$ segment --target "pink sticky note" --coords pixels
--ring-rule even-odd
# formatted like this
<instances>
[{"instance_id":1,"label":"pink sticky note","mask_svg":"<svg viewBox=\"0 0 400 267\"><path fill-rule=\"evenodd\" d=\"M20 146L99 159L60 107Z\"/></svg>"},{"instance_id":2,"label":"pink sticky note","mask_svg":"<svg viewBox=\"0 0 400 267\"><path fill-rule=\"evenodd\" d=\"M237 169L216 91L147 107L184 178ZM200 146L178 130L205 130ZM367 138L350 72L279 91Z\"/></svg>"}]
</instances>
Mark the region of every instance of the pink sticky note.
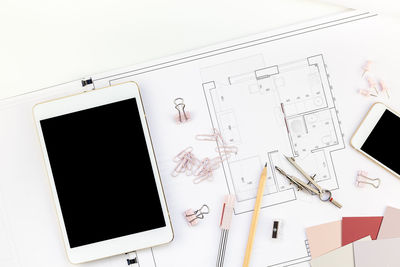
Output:
<instances>
[{"instance_id":1,"label":"pink sticky note","mask_svg":"<svg viewBox=\"0 0 400 267\"><path fill-rule=\"evenodd\" d=\"M341 247L341 221L336 221L328 223L310 227L306 229L306 233L311 254L312 259L313 259L333 250Z\"/></svg>"},{"instance_id":2,"label":"pink sticky note","mask_svg":"<svg viewBox=\"0 0 400 267\"><path fill-rule=\"evenodd\" d=\"M388 206L385 211L380 230L377 239L398 238L400 237L400 209L393 208Z\"/></svg>"}]
</instances>

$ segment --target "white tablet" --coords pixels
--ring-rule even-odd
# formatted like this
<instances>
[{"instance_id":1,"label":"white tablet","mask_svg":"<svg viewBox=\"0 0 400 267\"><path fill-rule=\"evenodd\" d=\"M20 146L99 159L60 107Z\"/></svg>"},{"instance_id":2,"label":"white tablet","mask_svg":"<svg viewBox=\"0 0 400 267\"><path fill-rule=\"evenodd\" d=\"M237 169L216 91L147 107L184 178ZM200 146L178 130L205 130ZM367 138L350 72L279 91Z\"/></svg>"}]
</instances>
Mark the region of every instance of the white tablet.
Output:
<instances>
[{"instance_id":1,"label":"white tablet","mask_svg":"<svg viewBox=\"0 0 400 267\"><path fill-rule=\"evenodd\" d=\"M138 86L132 82L122 84L41 103L36 105L33 110L45 164L68 257L72 263L80 263L170 242L174 237L147 124Z\"/></svg>"}]
</instances>

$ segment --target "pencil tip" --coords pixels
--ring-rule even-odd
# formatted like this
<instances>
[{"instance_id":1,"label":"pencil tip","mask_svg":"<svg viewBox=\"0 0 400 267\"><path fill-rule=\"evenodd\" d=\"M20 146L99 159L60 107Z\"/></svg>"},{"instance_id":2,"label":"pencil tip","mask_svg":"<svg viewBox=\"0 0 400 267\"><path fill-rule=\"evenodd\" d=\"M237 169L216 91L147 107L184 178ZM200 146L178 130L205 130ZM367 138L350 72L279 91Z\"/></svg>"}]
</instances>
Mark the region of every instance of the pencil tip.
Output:
<instances>
[{"instance_id":1,"label":"pencil tip","mask_svg":"<svg viewBox=\"0 0 400 267\"><path fill-rule=\"evenodd\" d=\"M264 167L267 167L267 162L266 162Z\"/></svg>"}]
</instances>

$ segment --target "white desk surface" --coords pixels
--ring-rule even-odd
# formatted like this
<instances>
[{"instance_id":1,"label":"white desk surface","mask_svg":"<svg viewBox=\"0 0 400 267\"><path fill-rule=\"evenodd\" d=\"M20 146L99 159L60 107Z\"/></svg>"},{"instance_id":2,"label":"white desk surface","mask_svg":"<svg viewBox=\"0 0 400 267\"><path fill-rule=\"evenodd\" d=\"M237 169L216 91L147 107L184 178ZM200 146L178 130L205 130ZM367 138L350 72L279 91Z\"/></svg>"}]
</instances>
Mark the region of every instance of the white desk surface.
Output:
<instances>
[{"instance_id":1,"label":"white desk surface","mask_svg":"<svg viewBox=\"0 0 400 267\"><path fill-rule=\"evenodd\" d=\"M121 0L105 1L92 0L82 1L53 1L46 0L28 1L20 0L16 1L0 1L0 30L1 34L0 55L0 99L6 98L77 79L94 74L210 45L295 23L334 14L346 10L345 8L315 0L283 0L275 1L257 0L237 1L221 0L217 1L205 0L199 2L178 0L160 1L125 1Z\"/></svg>"},{"instance_id":2,"label":"white desk surface","mask_svg":"<svg viewBox=\"0 0 400 267\"><path fill-rule=\"evenodd\" d=\"M215 3L204 1L198 6L192 6L176 0L170 1L166 4L150 2L137 4L132 2L124 3L118 0L107 3L98 1L76 2L67 7L65 3L57 3L53 1L46 3L42 0L38 0L35 4L8 1L0 4L0 30L2 34L0 54L0 69L1 73L0 86L0 99L81 78L85 76L189 50L282 26L339 12L345 9L314 1L294 1L286 0L258 2L241 2L232 7L232 2L222 1ZM15 162L15 157L8 160ZM30 142L31 138L24 141ZM392 63L391 68L395 68Z\"/></svg>"}]
</instances>

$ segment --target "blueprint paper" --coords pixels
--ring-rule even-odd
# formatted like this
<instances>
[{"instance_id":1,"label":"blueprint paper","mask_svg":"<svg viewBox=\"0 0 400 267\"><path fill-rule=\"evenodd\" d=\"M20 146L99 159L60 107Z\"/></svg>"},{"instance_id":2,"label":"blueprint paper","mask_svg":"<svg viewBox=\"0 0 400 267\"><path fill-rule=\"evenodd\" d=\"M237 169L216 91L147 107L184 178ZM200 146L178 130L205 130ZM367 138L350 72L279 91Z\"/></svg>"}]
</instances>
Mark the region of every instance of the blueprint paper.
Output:
<instances>
[{"instance_id":1,"label":"blueprint paper","mask_svg":"<svg viewBox=\"0 0 400 267\"><path fill-rule=\"evenodd\" d=\"M317 258L311 260L310 263L311 267L337 267L341 266L350 267L354 267L354 258L353 243L349 243L349 244L334 250L328 253ZM371 236L367 236L355 242L369 241L371 240Z\"/></svg>"},{"instance_id":2,"label":"blueprint paper","mask_svg":"<svg viewBox=\"0 0 400 267\"><path fill-rule=\"evenodd\" d=\"M398 250L400 246L400 238L394 238L390 239L375 240L362 242L354 242L354 251L355 267L375 267L379 266L390 267L395 267L399 266L400 260L400 255Z\"/></svg>"},{"instance_id":3,"label":"blueprint paper","mask_svg":"<svg viewBox=\"0 0 400 267\"><path fill-rule=\"evenodd\" d=\"M395 208L388 206L385 211L380 230L378 235L378 239L395 238L400 237L400 209Z\"/></svg>"},{"instance_id":4,"label":"blueprint paper","mask_svg":"<svg viewBox=\"0 0 400 267\"><path fill-rule=\"evenodd\" d=\"M143 64L91 76L93 84L82 89L80 80L0 102L0 213L1 247L8 247L0 255L0 265L21 267L29 257L31 266L71 266L66 259L31 113L33 105L41 101L127 81L137 81L140 87L166 198L175 234L174 240L169 244L137 252L140 267L214 266L216 262L220 232L219 223L224 194L233 193L238 199L226 249L225 266L241 266L243 260L255 197L255 185L264 164L268 162L268 177L251 260L252 266L308 266L310 258L309 246L305 233L307 227L337 220L344 216L364 216L368 214L382 214L386 205L400 206L399 194L400 182L349 147L348 140L372 103L378 100L389 104L395 109L400 110L400 98L398 74L400 27L388 26L374 14L353 12L270 32ZM237 146L240 151L214 173L213 180L194 185L190 176L171 177L174 166L173 157L188 146L192 146L194 154L200 158L216 156L215 143L195 140L196 134L212 133L212 128L217 128L229 144ZM277 165L294 175L301 177L283 158L283 153L295 156L297 161L324 187L331 190L335 198L344 205L340 210L330 203L322 203L317 197L297 190L270 167ZM361 68L366 59L372 59L385 70L382 75L391 90L390 100L383 98L366 99L358 94L357 90L364 87ZM384 182L377 191L362 190L354 186L356 171L361 168L372 169ZM210 214L195 227L189 227L181 214L189 208L197 208L204 204L210 206ZM187 110L192 114L192 120L184 124L175 124L176 109L173 102L176 97L184 98ZM126 266L124 255L83 265L88 266ZM271 238L272 223L277 217L284 225L277 241Z\"/></svg>"},{"instance_id":5,"label":"blueprint paper","mask_svg":"<svg viewBox=\"0 0 400 267\"><path fill-rule=\"evenodd\" d=\"M342 217L342 246L346 245L360 239L361 238L368 235L374 240L376 240L382 221L383 217Z\"/></svg>"},{"instance_id":6,"label":"blueprint paper","mask_svg":"<svg viewBox=\"0 0 400 267\"><path fill-rule=\"evenodd\" d=\"M315 226L310 227L306 229L306 233L308 241L310 252L313 259L318 257L331 251L341 247L341 233L342 229L341 225L341 221L334 221L336 222L331 222Z\"/></svg>"}]
</instances>

